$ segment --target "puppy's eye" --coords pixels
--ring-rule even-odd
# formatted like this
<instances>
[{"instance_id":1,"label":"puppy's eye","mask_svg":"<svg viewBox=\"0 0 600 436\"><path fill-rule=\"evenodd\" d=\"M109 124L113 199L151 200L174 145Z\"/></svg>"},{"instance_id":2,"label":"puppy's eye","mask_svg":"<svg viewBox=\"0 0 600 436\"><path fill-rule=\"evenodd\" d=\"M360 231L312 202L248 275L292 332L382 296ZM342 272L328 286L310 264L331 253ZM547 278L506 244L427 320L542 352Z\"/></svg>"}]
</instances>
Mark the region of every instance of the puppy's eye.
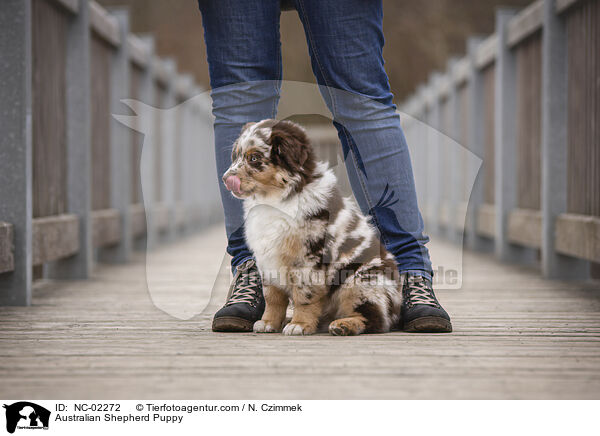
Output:
<instances>
[{"instance_id":1,"label":"puppy's eye","mask_svg":"<svg viewBox=\"0 0 600 436\"><path fill-rule=\"evenodd\" d=\"M250 157L250 161L253 162L257 162L259 159L260 158L256 155L251 155Z\"/></svg>"}]
</instances>

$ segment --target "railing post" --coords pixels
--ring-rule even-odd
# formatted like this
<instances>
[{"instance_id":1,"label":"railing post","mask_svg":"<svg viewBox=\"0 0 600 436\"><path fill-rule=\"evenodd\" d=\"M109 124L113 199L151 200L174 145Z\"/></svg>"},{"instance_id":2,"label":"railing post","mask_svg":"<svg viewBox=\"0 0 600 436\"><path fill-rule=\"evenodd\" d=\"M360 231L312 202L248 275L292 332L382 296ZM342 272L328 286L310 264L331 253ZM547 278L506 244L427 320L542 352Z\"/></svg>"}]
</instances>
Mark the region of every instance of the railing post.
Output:
<instances>
[{"instance_id":1,"label":"railing post","mask_svg":"<svg viewBox=\"0 0 600 436\"><path fill-rule=\"evenodd\" d=\"M556 14L556 0L545 0L543 8L542 85L542 141L541 145L542 185L541 199L542 217L542 274L548 278L571 278L584 279L589 276L589 262L559 254L555 251L556 221L558 215L567 211L568 141L567 133L568 113L568 78L566 26L563 19Z\"/></svg>"},{"instance_id":2,"label":"railing post","mask_svg":"<svg viewBox=\"0 0 600 436\"><path fill-rule=\"evenodd\" d=\"M32 261L32 133L31 127L32 103L31 89L32 85L31 0L7 0L2 2L2 13L0 13L0 50L2 57L0 64L0 103L3 109L0 118L0 203L0 221L6 221L13 225L13 250L14 271L0 274L0 305L31 305Z\"/></svg>"},{"instance_id":3,"label":"railing post","mask_svg":"<svg viewBox=\"0 0 600 436\"><path fill-rule=\"evenodd\" d=\"M175 190L175 121L176 112L175 108L176 102L176 79L177 77L175 60L168 59L164 61L168 76L165 96L164 109L161 121L163 124L161 145L162 143L163 178L162 176L163 190L163 199L168 211L168 223L166 231L166 240L171 241L175 239L177 232L176 213Z\"/></svg>"},{"instance_id":4,"label":"railing post","mask_svg":"<svg viewBox=\"0 0 600 436\"><path fill-rule=\"evenodd\" d=\"M413 115L416 120L416 126L413 130L413 146L419 149L420 159L417 164L419 167L415 172L416 176L420 181L420 202L419 204L425 225L426 234L430 232L430 225L431 221L429 211L429 206L430 202L429 195L429 186L431 182L428 176L429 148L427 126L427 100L425 88L421 85L417 91L415 110Z\"/></svg>"},{"instance_id":5,"label":"railing post","mask_svg":"<svg viewBox=\"0 0 600 436\"><path fill-rule=\"evenodd\" d=\"M151 112L147 113L141 112L138 118L142 124L141 129L144 133L144 139L140 162L140 174L142 190L142 199L144 206L146 217L146 250L150 251L156 246L158 234L154 217L154 210L156 202L155 195L155 187L156 179L154 174L156 154L156 143L154 123L154 118ZM144 104L149 106L155 109L155 91L154 58L155 44L154 37L149 35L141 37L146 46L148 53L148 61L146 66L142 73L140 83L140 101Z\"/></svg>"},{"instance_id":6,"label":"railing post","mask_svg":"<svg viewBox=\"0 0 600 436\"><path fill-rule=\"evenodd\" d=\"M528 263L535 259L533 250L518 246L510 243L508 237L508 224L510 212L518 206L517 197L518 182L517 177L517 93L516 56L507 43L507 27L509 21L516 15L516 11L512 9L499 9L496 13L496 31L498 38L496 69L495 98L495 135L494 139L495 163L495 209L496 213L495 228L495 253L500 260L509 262Z\"/></svg>"},{"instance_id":7,"label":"railing post","mask_svg":"<svg viewBox=\"0 0 600 436\"><path fill-rule=\"evenodd\" d=\"M47 265L47 276L58 279L63 278L84 279L89 277L93 263L91 210L91 104L89 2L85 0L78 0L78 13L72 17L69 26L67 40L66 79L66 89L67 191L67 202L68 212L77 215L79 219L79 251L75 255Z\"/></svg>"},{"instance_id":8,"label":"railing post","mask_svg":"<svg viewBox=\"0 0 600 436\"><path fill-rule=\"evenodd\" d=\"M456 81L456 70L457 60L453 59L448 62L449 91L448 102L450 113L449 129L446 135L445 145L447 149L448 160L445 165L448 165L446 173L447 177L446 183L449 183L449 197L447 200L447 223L446 234L449 240L458 243L462 242L462 230L458 229L456 225L461 188L459 175L460 167L460 159L462 155L461 151L456 149L455 145L459 143L460 129L460 113L461 109L459 105L458 92Z\"/></svg>"},{"instance_id":9,"label":"railing post","mask_svg":"<svg viewBox=\"0 0 600 436\"><path fill-rule=\"evenodd\" d=\"M111 124L110 162L111 174L111 207L119 211L121 228L121 240L113 246L105 248L100 251L100 260L107 262L116 263L126 262L129 258L132 250L133 240L132 236L130 207L131 199L131 150L130 129L113 118ZM129 15L127 10L122 8L110 9L112 15L118 19L121 43L114 53L111 71L111 88L110 92L111 110L113 114L122 112L124 107L120 100L130 97L130 62L128 50L127 37L129 33Z\"/></svg>"},{"instance_id":10,"label":"railing post","mask_svg":"<svg viewBox=\"0 0 600 436\"><path fill-rule=\"evenodd\" d=\"M467 137L468 149L483 160L485 154L484 149L485 136L484 125L485 108L484 103L484 83L482 71L477 65L476 56L481 43L485 39L478 37L473 37L468 39L467 48L470 65L470 70L468 88L468 117L469 121ZM466 223L467 245L470 250L492 251L492 241L479 235L477 230L478 210L484 202L484 185L485 175L483 171L484 166L480 166L481 172L473 166L475 160L469 160L470 164L468 170L469 174L475 176L474 183L468 205Z\"/></svg>"},{"instance_id":11,"label":"railing post","mask_svg":"<svg viewBox=\"0 0 600 436\"><path fill-rule=\"evenodd\" d=\"M428 173L431 178L428 188L428 203L427 208L429 216L430 233L439 234L440 230L440 202L441 198L440 191L441 184L440 169L441 161L439 153L440 151L440 139L439 130L441 122L441 116L439 92L440 74L435 72L430 78L429 84L427 90L427 102L429 106L429 112L427 121L428 129L427 135L428 139Z\"/></svg>"},{"instance_id":12,"label":"railing post","mask_svg":"<svg viewBox=\"0 0 600 436\"><path fill-rule=\"evenodd\" d=\"M183 214L182 234L188 234L191 226L192 215L188 200L189 178L191 173L188 168L190 159L189 144L192 139L190 132L191 127L194 122L190 115L191 107L191 103L189 100L193 85L193 77L187 73L179 77L181 96L181 102L178 106L178 116L180 117L179 148L179 173L175 175L179 180L179 197L177 200L178 213Z\"/></svg>"}]
</instances>

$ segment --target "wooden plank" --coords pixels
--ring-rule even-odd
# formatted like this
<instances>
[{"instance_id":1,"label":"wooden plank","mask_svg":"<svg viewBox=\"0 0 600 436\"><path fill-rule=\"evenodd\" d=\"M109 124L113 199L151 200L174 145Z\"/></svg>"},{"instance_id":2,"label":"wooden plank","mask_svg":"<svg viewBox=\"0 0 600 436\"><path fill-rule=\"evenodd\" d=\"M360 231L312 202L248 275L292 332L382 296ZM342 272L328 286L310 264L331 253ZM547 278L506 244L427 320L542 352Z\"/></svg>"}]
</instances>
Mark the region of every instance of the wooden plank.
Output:
<instances>
[{"instance_id":1,"label":"wooden plank","mask_svg":"<svg viewBox=\"0 0 600 436\"><path fill-rule=\"evenodd\" d=\"M92 210L108 209L111 205L110 196L111 192L110 183L110 125L111 121L110 106L111 64L112 48L103 40L94 35L90 40L91 44L91 124L92 136L91 140L92 182Z\"/></svg>"},{"instance_id":2,"label":"wooden plank","mask_svg":"<svg viewBox=\"0 0 600 436\"><path fill-rule=\"evenodd\" d=\"M538 0L531 4L522 11L509 22L508 27L507 43L509 47L514 47L521 42L542 28L543 22L543 0Z\"/></svg>"},{"instance_id":3,"label":"wooden plank","mask_svg":"<svg viewBox=\"0 0 600 436\"><path fill-rule=\"evenodd\" d=\"M145 212L144 205L140 203L136 204L132 204L130 207L132 234L135 237L140 237L146 233L146 216Z\"/></svg>"},{"instance_id":4,"label":"wooden plank","mask_svg":"<svg viewBox=\"0 0 600 436\"><path fill-rule=\"evenodd\" d=\"M188 214L185 205L184 205L180 203L175 206L175 225L179 228L181 228L185 226L188 221Z\"/></svg>"},{"instance_id":5,"label":"wooden plank","mask_svg":"<svg viewBox=\"0 0 600 436\"><path fill-rule=\"evenodd\" d=\"M454 85L458 87L465 85L469 78L471 70L471 66L469 58L465 57L459 60L456 65L454 70L453 79Z\"/></svg>"},{"instance_id":6,"label":"wooden plank","mask_svg":"<svg viewBox=\"0 0 600 436\"><path fill-rule=\"evenodd\" d=\"M150 52L147 47L140 38L132 34L130 34L127 39L128 49L129 54L132 62L139 68L144 69L149 65L151 59Z\"/></svg>"},{"instance_id":7,"label":"wooden plank","mask_svg":"<svg viewBox=\"0 0 600 436\"><path fill-rule=\"evenodd\" d=\"M495 237L495 219L496 221L495 206L488 204L482 204L478 210L477 223L477 231L479 235L488 237L493 238Z\"/></svg>"},{"instance_id":8,"label":"wooden plank","mask_svg":"<svg viewBox=\"0 0 600 436\"><path fill-rule=\"evenodd\" d=\"M52 0L55 2L65 10L72 14L78 14L79 10L79 4L78 0Z\"/></svg>"},{"instance_id":9,"label":"wooden plank","mask_svg":"<svg viewBox=\"0 0 600 436\"><path fill-rule=\"evenodd\" d=\"M153 160L154 170L153 184L154 198L154 202L161 202L163 199L163 188L164 160L162 159L163 153L163 143L164 117L159 109L154 111L153 128L153 134L154 148L153 152L155 157ZM159 81L155 81L154 105L159 108L165 108L166 96L167 92L165 86Z\"/></svg>"},{"instance_id":10,"label":"wooden plank","mask_svg":"<svg viewBox=\"0 0 600 436\"><path fill-rule=\"evenodd\" d=\"M167 230L168 225L169 221L169 211L167 206L163 203L156 203L153 210L153 216L155 223L157 231L163 231Z\"/></svg>"},{"instance_id":11,"label":"wooden plank","mask_svg":"<svg viewBox=\"0 0 600 436\"><path fill-rule=\"evenodd\" d=\"M33 266L41 265L47 262L58 260L77 253L79 249L79 220L77 216L72 214L59 215L33 219L32 224L33 229L32 242L32 250Z\"/></svg>"},{"instance_id":12,"label":"wooden plank","mask_svg":"<svg viewBox=\"0 0 600 436\"><path fill-rule=\"evenodd\" d=\"M447 74L446 74L441 77L439 84L437 99L438 98L444 101L448 99L449 97L451 87L452 83L451 77Z\"/></svg>"},{"instance_id":13,"label":"wooden plank","mask_svg":"<svg viewBox=\"0 0 600 436\"><path fill-rule=\"evenodd\" d=\"M557 13L562 13L573 6L583 1L588 1L586 0L556 0L555 8Z\"/></svg>"},{"instance_id":14,"label":"wooden plank","mask_svg":"<svg viewBox=\"0 0 600 436\"><path fill-rule=\"evenodd\" d=\"M461 232L465 230L467 216L468 202L462 201L456 206L456 214L454 218L454 224L457 231Z\"/></svg>"},{"instance_id":15,"label":"wooden plank","mask_svg":"<svg viewBox=\"0 0 600 436\"><path fill-rule=\"evenodd\" d=\"M44 0L33 0L32 5L32 57L33 61L32 84L32 178L32 189L33 217L51 216L63 214L67 211L66 124L66 51L69 17L56 7L55 3Z\"/></svg>"},{"instance_id":16,"label":"wooden plank","mask_svg":"<svg viewBox=\"0 0 600 436\"><path fill-rule=\"evenodd\" d=\"M130 162L131 166L130 173L131 176L130 185L131 190L130 197L131 204L137 204L142 202L141 173L141 158L144 139L144 134L140 132L139 118L136 118L133 123L134 126L130 132L131 148ZM130 70L130 97L135 100L140 100L144 72L134 64Z\"/></svg>"},{"instance_id":17,"label":"wooden plank","mask_svg":"<svg viewBox=\"0 0 600 436\"><path fill-rule=\"evenodd\" d=\"M106 209L102 210L95 210L92 214L92 220L93 236L92 234L93 245L95 248L113 245L119 242L121 238L121 218L118 210L112 209Z\"/></svg>"},{"instance_id":18,"label":"wooden plank","mask_svg":"<svg viewBox=\"0 0 600 436\"><path fill-rule=\"evenodd\" d=\"M14 270L14 240L13 225L9 223L4 222L0 222L0 273L8 272Z\"/></svg>"},{"instance_id":19,"label":"wooden plank","mask_svg":"<svg viewBox=\"0 0 600 436\"><path fill-rule=\"evenodd\" d=\"M475 62L477 68L483 69L491 64L495 61L497 54L497 35L493 34L481 43L477 52Z\"/></svg>"},{"instance_id":20,"label":"wooden plank","mask_svg":"<svg viewBox=\"0 0 600 436\"><path fill-rule=\"evenodd\" d=\"M508 237L509 241L517 244L535 248L541 248L542 216L539 210L518 209L511 212L509 216L508 227Z\"/></svg>"},{"instance_id":21,"label":"wooden plank","mask_svg":"<svg viewBox=\"0 0 600 436\"><path fill-rule=\"evenodd\" d=\"M495 99L495 92L496 70L495 64L492 64L483 70L484 104L484 153L482 166L484 195L484 201L489 204L495 204L495 144L495 110L496 106Z\"/></svg>"},{"instance_id":22,"label":"wooden plank","mask_svg":"<svg viewBox=\"0 0 600 436\"><path fill-rule=\"evenodd\" d=\"M178 76L175 81L175 92L178 103L182 103L187 100L194 96L194 86L193 77L187 74L183 74L185 75Z\"/></svg>"},{"instance_id":23,"label":"wooden plank","mask_svg":"<svg viewBox=\"0 0 600 436\"><path fill-rule=\"evenodd\" d=\"M113 46L116 47L121 44L121 40L118 23L115 17L111 16L109 12L97 3L96 1L92 0L90 3L90 23L93 31L100 37Z\"/></svg>"},{"instance_id":24,"label":"wooden plank","mask_svg":"<svg viewBox=\"0 0 600 436\"><path fill-rule=\"evenodd\" d=\"M156 251L163 269L154 271L163 288L148 295L147 255L140 254L129 265L98 265L93 280L82 282L38 282L32 308L0 308L0 340L5 364L0 369L0 382L7 397L38 399L51 397L116 398L253 398L259 395L272 398L355 399L442 399L472 398L600 399L600 304L598 283L563 282L544 280L534 271L498 263L491 256L470 252L463 253L465 275L461 291L437 291L439 299L452 316L455 332L448 335L393 333L342 338L322 335L292 339L281 335L215 334L210 329L212 316L225 300L230 277L227 258L220 271L216 262L225 251L224 229L220 226ZM196 304L195 295L209 299L205 310L190 320L177 319L157 309L157 301L170 301L175 305ZM442 265L459 254L457 247L433 238L430 248L436 263Z\"/></svg>"},{"instance_id":25,"label":"wooden plank","mask_svg":"<svg viewBox=\"0 0 600 436\"><path fill-rule=\"evenodd\" d=\"M542 43L541 32L519 44L516 48L517 74L517 149L518 156L517 163L517 174L518 182L517 203L519 208L528 209L540 209L541 203L541 115L542 109L541 98L542 74L541 70L542 58Z\"/></svg>"},{"instance_id":26,"label":"wooden plank","mask_svg":"<svg viewBox=\"0 0 600 436\"><path fill-rule=\"evenodd\" d=\"M573 214L564 214L559 216L556 225L556 251L568 255L596 262L600 262L600 217L589 216Z\"/></svg>"},{"instance_id":27,"label":"wooden plank","mask_svg":"<svg viewBox=\"0 0 600 436\"><path fill-rule=\"evenodd\" d=\"M600 152L598 152L598 134L600 123L600 64L598 50L600 43L600 1L587 1L581 3L566 16L568 65L568 173L567 212L576 214L600 216Z\"/></svg>"},{"instance_id":28,"label":"wooden plank","mask_svg":"<svg viewBox=\"0 0 600 436\"><path fill-rule=\"evenodd\" d=\"M153 71L156 81L162 86L167 86L169 79L169 73L164 61L159 58L155 58L152 60L153 64Z\"/></svg>"},{"instance_id":29,"label":"wooden plank","mask_svg":"<svg viewBox=\"0 0 600 436\"><path fill-rule=\"evenodd\" d=\"M446 228L451 224L450 219L449 212L449 208L448 204L444 203L439 206L439 222L440 226Z\"/></svg>"}]
</instances>

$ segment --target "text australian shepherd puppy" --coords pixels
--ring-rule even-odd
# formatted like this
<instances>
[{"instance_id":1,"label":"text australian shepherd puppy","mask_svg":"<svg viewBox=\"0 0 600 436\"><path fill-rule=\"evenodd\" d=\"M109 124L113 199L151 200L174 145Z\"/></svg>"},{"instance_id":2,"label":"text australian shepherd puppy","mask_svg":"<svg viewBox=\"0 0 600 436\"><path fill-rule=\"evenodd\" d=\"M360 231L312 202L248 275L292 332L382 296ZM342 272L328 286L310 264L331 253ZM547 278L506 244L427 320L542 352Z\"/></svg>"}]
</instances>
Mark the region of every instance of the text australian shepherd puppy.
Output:
<instances>
[{"instance_id":1,"label":"text australian shepherd puppy","mask_svg":"<svg viewBox=\"0 0 600 436\"><path fill-rule=\"evenodd\" d=\"M313 150L302 127L292 122L269 120L246 124L233 147L231 165L223 177L224 183L234 196L244 200L246 240L254 255L263 280L266 307L263 317L254 324L254 332L281 332L290 298L293 303L293 318L283 329L285 335L303 335L312 334L325 327L334 335L355 335L363 333L387 332L399 323L401 296L400 278L394 258L382 245L375 229L350 198L342 198L338 190L336 177L324 162L316 162Z\"/></svg>"}]
</instances>

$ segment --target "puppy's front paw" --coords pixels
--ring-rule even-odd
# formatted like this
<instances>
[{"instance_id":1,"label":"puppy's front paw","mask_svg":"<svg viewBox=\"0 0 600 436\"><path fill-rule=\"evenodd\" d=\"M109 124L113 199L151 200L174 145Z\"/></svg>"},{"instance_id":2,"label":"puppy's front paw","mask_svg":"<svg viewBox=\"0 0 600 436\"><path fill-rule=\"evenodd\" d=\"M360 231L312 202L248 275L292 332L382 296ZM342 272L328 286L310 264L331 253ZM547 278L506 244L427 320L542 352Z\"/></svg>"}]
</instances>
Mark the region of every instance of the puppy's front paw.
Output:
<instances>
[{"instance_id":1,"label":"puppy's front paw","mask_svg":"<svg viewBox=\"0 0 600 436\"><path fill-rule=\"evenodd\" d=\"M256 333L275 333L279 331L278 329L268 322L262 321L264 320L259 320L254 323L253 327L253 331Z\"/></svg>"},{"instance_id":2,"label":"puppy's front paw","mask_svg":"<svg viewBox=\"0 0 600 436\"><path fill-rule=\"evenodd\" d=\"M315 333L314 329L311 329L304 325L294 323L290 323L285 326L283 330L283 334L288 336L292 336L309 335Z\"/></svg>"}]
</instances>

